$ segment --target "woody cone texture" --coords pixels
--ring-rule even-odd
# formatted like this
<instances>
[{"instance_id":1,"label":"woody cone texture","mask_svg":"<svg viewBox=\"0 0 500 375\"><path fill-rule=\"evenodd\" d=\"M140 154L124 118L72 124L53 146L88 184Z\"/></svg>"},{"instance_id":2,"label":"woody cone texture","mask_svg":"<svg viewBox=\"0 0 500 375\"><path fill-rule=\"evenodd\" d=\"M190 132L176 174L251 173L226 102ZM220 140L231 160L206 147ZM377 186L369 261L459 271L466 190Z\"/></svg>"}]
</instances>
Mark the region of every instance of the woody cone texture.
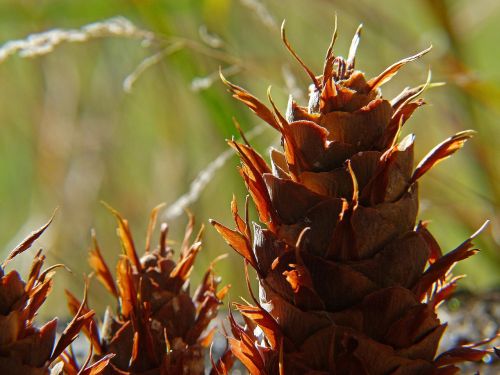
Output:
<instances>
[{"instance_id":1,"label":"woody cone texture","mask_svg":"<svg viewBox=\"0 0 500 375\"><path fill-rule=\"evenodd\" d=\"M118 222L118 231L124 252L116 266L116 281L104 260L94 235L89 261L98 279L117 300L119 308L116 315L107 309L101 329L95 324L86 333L90 338L95 355L94 361L99 360L109 353L115 354L103 374L204 374L206 355L216 328L207 326L215 318L219 307L228 290L228 286L218 289L219 279L213 273L213 263L206 272L201 283L191 297L190 293L189 278L195 259L201 248L200 233L191 245L190 240L195 220L191 217L176 262L173 249L167 245L167 236L168 228L166 224L161 225L159 244L151 250L151 239L160 205L152 211L146 242L145 253L140 259L127 222L117 211L111 209ZM215 368L228 369L231 365L231 355L227 354ZM67 292L70 310L74 311L80 303L71 293Z\"/></svg>"},{"instance_id":2,"label":"woody cone texture","mask_svg":"<svg viewBox=\"0 0 500 375\"><path fill-rule=\"evenodd\" d=\"M446 327L436 316L436 306L454 291L455 281L448 272L454 263L474 254L472 236L445 256L424 223L416 221L418 208L418 179L435 164L454 153L473 135L472 131L460 132L438 145L414 168L412 135L399 139L400 129L416 109L425 103L418 96L426 87L407 88L393 100L383 99L380 89L401 67L425 54L427 50L393 64L375 78L368 79L355 68L355 55L361 28L356 32L347 59L333 55L335 33L327 53L322 74L316 77L290 47L283 28L282 38L286 46L306 71L312 82L308 107L302 107L290 99L285 116L277 110L269 95L272 110L242 88L224 80L233 95L281 134L283 149L270 151L270 165L247 143L228 142L241 157L240 173L255 204L261 225L254 224L252 230L245 215L239 215L235 200L231 206L237 228L231 229L212 220L217 230L257 273L259 284L259 298L254 297L254 305L234 304L246 321L243 327L230 317L233 336L230 340L231 350L253 374L452 374L459 370L454 363L482 358L484 351L470 347L455 348L436 357L437 346Z\"/></svg>"},{"instance_id":3,"label":"woody cone texture","mask_svg":"<svg viewBox=\"0 0 500 375\"><path fill-rule=\"evenodd\" d=\"M57 318L44 324L39 329L34 322L35 316L52 289L54 270L61 265L52 266L42 271L45 257L40 250L35 254L27 281L23 281L18 272L14 270L6 273L5 269L8 263L15 257L30 248L35 240L39 238L49 225L51 221L32 233L11 252L0 268L0 373L6 375L29 375L62 374L61 367L57 364L53 366L58 360L61 354L75 339L82 328L89 325L94 315L93 311L83 311L82 306L76 306L74 317L60 336L56 341ZM84 366L81 375L99 374L94 366ZM103 369L107 364L108 356L98 365Z\"/></svg>"}]
</instances>

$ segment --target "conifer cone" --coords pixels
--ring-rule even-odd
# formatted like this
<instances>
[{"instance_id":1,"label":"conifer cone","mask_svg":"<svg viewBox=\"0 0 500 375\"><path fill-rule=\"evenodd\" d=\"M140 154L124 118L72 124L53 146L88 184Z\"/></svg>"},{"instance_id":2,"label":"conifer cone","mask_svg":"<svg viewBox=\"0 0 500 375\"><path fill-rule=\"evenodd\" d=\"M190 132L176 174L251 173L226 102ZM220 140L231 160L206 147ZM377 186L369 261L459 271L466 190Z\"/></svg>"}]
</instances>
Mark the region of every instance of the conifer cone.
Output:
<instances>
[{"instance_id":1,"label":"conifer cone","mask_svg":"<svg viewBox=\"0 0 500 375\"><path fill-rule=\"evenodd\" d=\"M100 330L94 325L86 333L92 344L95 353L94 361L100 360L105 354L115 354L104 374L204 374L207 349L211 344L215 328L208 325L217 315L218 309L230 287L226 286L217 291L220 279L215 276L212 263L203 278L195 293L191 297L189 279L195 259L201 248L201 230L192 245L190 239L194 225L194 218L190 217L179 253L179 260L175 262L174 251L167 243L168 228L165 223L161 225L159 243L155 249L151 250L151 239L160 205L152 211L146 242L145 254L139 258L127 221L123 219L119 213L111 209L118 221L118 231L124 253L118 261L116 269L116 282L103 258L95 236L90 254L89 261L98 279L104 286L118 301L118 310L116 316L108 307ZM74 311L80 303L70 292L66 292L70 310ZM230 368L230 357L226 355L224 364L217 364L222 368Z\"/></svg>"},{"instance_id":2,"label":"conifer cone","mask_svg":"<svg viewBox=\"0 0 500 375\"><path fill-rule=\"evenodd\" d=\"M380 89L401 67L425 54L431 48L393 64L375 78L367 79L361 71L355 69L355 56L360 36L360 27L352 42L347 59L333 54L336 31L327 52L322 74L316 77L291 48L282 28L282 38L285 45L305 70L312 81L308 107L301 107L290 97L285 116L279 112L268 94L272 110L248 92L222 78L236 99L244 103L263 120L281 133L283 151L271 149L271 166L247 143L229 142L241 158L240 173L255 204L262 225L254 224L251 230L248 220L239 215L235 199L231 205L236 228L232 229L212 220L218 232L256 271L259 283L259 298L253 298L255 305L235 304L247 324L241 326L231 317L233 337L230 341L232 351L252 374L452 374L459 370L454 364L466 360L479 360L486 352L472 347L458 347L436 357L437 347L446 325L440 322L434 310L454 290L456 281L449 272L454 263L474 254L472 236L445 256L424 222L417 222L418 201L417 180L435 164L454 153L473 135L473 131L463 131L440 143L414 168L413 153L414 139L412 135L399 139L400 129L416 109L425 103L418 97L428 84L406 89L392 101L383 98Z\"/></svg>"},{"instance_id":3,"label":"conifer cone","mask_svg":"<svg viewBox=\"0 0 500 375\"><path fill-rule=\"evenodd\" d=\"M71 343L83 327L89 325L95 312L91 311L84 312L78 305L73 318L57 341L56 338L57 318L45 323L41 328L35 327L34 320L39 309L45 301L52 288L54 269L62 265L56 265L42 271L45 257L40 250L35 254L27 281L23 281L19 273L15 270L5 273L5 267L14 257L29 249L35 240L41 236L51 221L31 234L11 252L0 268L0 373L4 375L43 375L52 373L51 368L61 354Z\"/></svg>"}]
</instances>

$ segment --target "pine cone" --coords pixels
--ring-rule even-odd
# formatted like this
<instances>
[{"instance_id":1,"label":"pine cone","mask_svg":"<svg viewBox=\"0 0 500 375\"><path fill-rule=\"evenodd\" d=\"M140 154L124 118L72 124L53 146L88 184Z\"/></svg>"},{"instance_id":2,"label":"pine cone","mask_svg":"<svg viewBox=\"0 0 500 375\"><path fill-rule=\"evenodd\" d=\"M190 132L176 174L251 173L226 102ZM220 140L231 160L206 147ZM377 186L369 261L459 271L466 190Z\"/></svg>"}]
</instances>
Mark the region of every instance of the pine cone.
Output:
<instances>
[{"instance_id":1,"label":"pine cone","mask_svg":"<svg viewBox=\"0 0 500 375\"><path fill-rule=\"evenodd\" d=\"M459 370L452 364L465 360L478 360L486 353L479 349L460 347L436 357L438 343L446 327L436 316L435 307L455 289L455 280L448 274L453 264L474 254L473 236L445 256L423 222L416 223L418 207L417 180L435 164L454 153L473 135L473 131L462 131L435 147L413 170L413 134L398 140L401 128L416 109L425 103L418 97L427 85L406 89L392 101L382 98L380 87L394 76L401 67L427 53L429 49L395 63L375 78L367 80L362 72L355 69L355 56L361 29L354 36L347 60L333 54L334 35L326 56L322 76L315 76L292 50L282 28L282 37L286 46L304 68L312 81L309 104L306 109L290 99L285 117L278 111L269 95L272 111L245 90L223 79L235 98L243 102L262 119L281 133L283 152L271 149L271 166L248 144L229 142L241 158L240 173L256 206L262 226L254 224L253 235L248 223L238 213L235 200L231 205L237 228L232 230L214 221L212 223L225 240L256 270L259 283L259 299L254 298L255 305L234 304L244 317L246 325L242 327L231 318L234 338L230 339L231 349L252 374L451 374Z\"/></svg>"},{"instance_id":2,"label":"pine cone","mask_svg":"<svg viewBox=\"0 0 500 375\"><path fill-rule=\"evenodd\" d=\"M22 280L18 272L14 270L5 275L5 267L13 258L31 247L34 241L40 237L52 220L31 234L11 252L0 268L0 373L7 375L17 375L21 374L34 375L49 374L52 365L72 342L83 327L89 324L95 312L89 311L83 313L82 309L75 310L75 315L58 340L56 339L57 317L39 328L34 325L34 319L39 309L45 301L52 288L54 269L62 265L56 265L42 271L45 258L40 249L34 257L27 282Z\"/></svg>"},{"instance_id":3,"label":"pine cone","mask_svg":"<svg viewBox=\"0 0 500 375\"><path fill-rule=\"evenodd\" d=\"M178 263L174 259L174 250L166 244L168 228L165 223L161 225L159 244L154 250L150 250L151 238L160 205L153 210L148 231L144 256L139 260L128 224L115 210L111 209L118 221L118 229L124 253L118 262L115 281L101 254L100 248L94 235L89 261L97 277L110 293L117 298L119 307L115 316L108 307L100 331L93 324L93 329L86 331L96 354L95 361L110 353L115 354L104 374L203 374L205 366L205 354L212 341L215 327L209 327L209 323L217 316L218 309L229 289L228 285L217 291L220 279L215 276L212 263L205 274L201 283L191 298L189 290L189 278L195 259L201 248L201 231L190 246L190 239L194 225L194 220L191 216L180 251ZM71 293L67 292L70 310L74 311L79 302ZM228 359L226 366L230 366Z\"/></svg>"}]
</instances>

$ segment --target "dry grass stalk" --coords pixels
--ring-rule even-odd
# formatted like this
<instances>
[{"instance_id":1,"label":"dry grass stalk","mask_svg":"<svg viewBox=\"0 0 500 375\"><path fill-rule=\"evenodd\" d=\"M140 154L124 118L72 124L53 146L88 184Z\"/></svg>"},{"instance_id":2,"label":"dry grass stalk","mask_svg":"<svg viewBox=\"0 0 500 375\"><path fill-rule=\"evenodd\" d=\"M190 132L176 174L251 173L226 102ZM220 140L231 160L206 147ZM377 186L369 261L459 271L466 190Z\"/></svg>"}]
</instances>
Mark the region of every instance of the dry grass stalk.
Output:
<instances>
[{"instance_id":1,"label":"dry grass stalk","mask_svg":"<svg viewBox=\"0 0 500 375\"><path fill-rule=\"evenodd\" d=\"M123 17L114 17L109 19L89 24L84 26L79 29L54 29L39 33L31 34L23 39L9 41L0 47L0 63L9 57L16 54L22 57L34 57L47 54L51 52L58 46L63 43L81 43L94 39L112 37L119 37L139 39L149 42L154 39L154 34L149 31L143 30L137 27L130 21Z\"/></svg>"}]
</instances>

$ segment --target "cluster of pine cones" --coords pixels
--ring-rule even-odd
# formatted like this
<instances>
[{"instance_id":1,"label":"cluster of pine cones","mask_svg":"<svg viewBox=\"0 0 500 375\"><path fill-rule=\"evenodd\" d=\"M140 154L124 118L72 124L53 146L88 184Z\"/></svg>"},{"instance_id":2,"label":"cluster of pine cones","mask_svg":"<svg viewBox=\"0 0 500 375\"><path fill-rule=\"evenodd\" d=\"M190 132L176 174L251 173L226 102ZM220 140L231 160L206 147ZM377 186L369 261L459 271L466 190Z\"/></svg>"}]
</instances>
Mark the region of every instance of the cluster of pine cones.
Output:
<instances>
[{"instance_id":1,"label":"cluster of pine cones","mask_svg":"<svg viewBox=\"0 0 500 375\"><path fill-rule=\"evenodd\" d=\"M437 355L438 345L447 326L436 315L436 308L454 292L457 280L449 272L455 263L478 252L471 243L476 234L445 255L424 222L418 221L418 180L437 163L459 150L474 132L465 130L440 143L414 168L414 136L399 139L401 128L423 102L419 97L429 84L405 89L392 100L383 99L380 88L406 64L422 56L427 50L395 63L370 80L354 66L361 28L356 31L347 59L334 54L335 32L320 76L315 75L295 53L282 30L283 42L311 79L309 106L303 107L290 98L285 115L276 108L269 94L270 108L242 88L223 79L233 95L281 134L282 150L271 149L270 165L246 142L229 141L242 160L239 170L258 212L260 224L249 225L248 210L240 215L235 199L231 204L235 229L210 221L228 244L243 257L248 285L248 265L255 270L259 285L258 297L250 290L253 304L232 304L243 319L229 315L228 350L216 360L208 355L217 326L212 325L229 287L221 287L211 265L194 293L190 293L189 277L201 245L201 230L192 242L194 219L190 220L177 256L167 242L168 225L161 224L157 246L151 245L160 205L151 214L143 257L139 256L127 221L113 209L123 250L114 275L104 260L94 234L89 259L96 277L117 301L117 311L107 310L100 328L84 295L82 302L67 291L68 306L74 317L56 341L56 319L38 328L33 320L51 289L56 266L42 270L45 256L37 252L26 281L15 271L5 272L9 260L30 248L51 222L34 232L11 253L0 267L0 374L204 374L208 357L212 360L210 374L227 374L237 358L251 374L398 374L454 374L460 371L458 364L494 355L493 349L478 349L490 345L495 336L477 343L466 342ZM80 364L69 346L81 330L90 339L88 358Z\"/></svg>"}]
</instances>

